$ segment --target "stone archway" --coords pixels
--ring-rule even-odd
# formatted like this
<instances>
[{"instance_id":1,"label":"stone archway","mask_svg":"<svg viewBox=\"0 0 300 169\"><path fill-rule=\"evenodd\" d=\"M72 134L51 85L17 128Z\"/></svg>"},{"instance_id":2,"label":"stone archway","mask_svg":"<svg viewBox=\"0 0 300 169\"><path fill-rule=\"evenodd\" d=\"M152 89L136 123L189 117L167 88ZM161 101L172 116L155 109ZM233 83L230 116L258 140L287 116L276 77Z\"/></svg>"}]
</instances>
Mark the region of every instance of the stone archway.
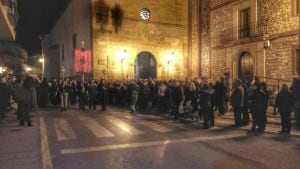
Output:
<instances>
[{"instance_id":1,"label":"stone archway","mask_svg":"<svg viewBox=\"0 0 300 169\"><path fill-rule=\"evenodd\" d=\"M134 69L134 78L137 79L141 78L143 79L150 78L155 79L157 76L157 63L154 56L149 52L145 51L138 54L135 60Z\"/></svg>"},{"instance_id":2,"label":"stone archway","mask_svg":"<svg viewBox=\"0 0 300 169\"><path fill-rule=\"evenodd\" d=\"M250 53L248 52L242 52L239 58L238 65L238 75L239 79L247 81L248 80L252 78L253 78L254 74L254 60Z\"/></svg>"}]
</instances>

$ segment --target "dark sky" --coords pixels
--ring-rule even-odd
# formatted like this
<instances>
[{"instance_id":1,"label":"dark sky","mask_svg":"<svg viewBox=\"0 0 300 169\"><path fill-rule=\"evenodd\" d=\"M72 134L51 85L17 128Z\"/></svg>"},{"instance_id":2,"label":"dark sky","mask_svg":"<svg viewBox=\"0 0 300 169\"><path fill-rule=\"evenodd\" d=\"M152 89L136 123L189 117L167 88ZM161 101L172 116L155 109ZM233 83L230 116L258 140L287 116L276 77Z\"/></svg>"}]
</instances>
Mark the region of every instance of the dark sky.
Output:
<instances>
[{"instance_id":1,"label":"dark sky","mask_svg":"<svg viewBox=\"0 0 300 169\"><path fill-rule=\"evenodd\" d=\"M31 54L35 54L40 52L40 44L39 35L48 33L56 19L60 16L61 12L64 8L69 0L18 0L18 8L20 17L18 25L16 29L17 33L17 42L21 44L23 48L24 48Z\"/></svg>"}]
</instances>

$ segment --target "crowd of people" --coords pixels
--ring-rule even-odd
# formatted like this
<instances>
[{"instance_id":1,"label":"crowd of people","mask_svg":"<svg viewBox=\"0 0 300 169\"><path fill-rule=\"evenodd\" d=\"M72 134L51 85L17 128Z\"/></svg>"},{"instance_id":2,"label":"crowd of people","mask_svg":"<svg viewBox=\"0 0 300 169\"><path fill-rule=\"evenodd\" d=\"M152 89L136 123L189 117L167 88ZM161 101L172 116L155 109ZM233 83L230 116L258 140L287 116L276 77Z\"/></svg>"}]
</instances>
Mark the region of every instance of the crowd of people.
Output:
<instances>
[{"instance_id":1,"label":"crowd of people","mask_svg":"<svg viewBox=\"0 0 300 169\"><path fill-rule=\"evenodd\" d=\"M50 103L53 105L60 105L62 111L67 111L69 104L74 106L78 104L79 109L84 110L87 108L96 110L96 104L101 105L101 110L106 111L106 105L117 106L128 106L133 114L139 113L156 111L161 113L170 112L175 121L186 118L191 114L195 114L203 120L203 128L207 129L214 126L215 111L219 111L219 116L222 116L229 111L229 102L234 112L234 123L233 127L239 127L249 125L250 120L249 115L252 115L252 130L249 132L265 132L267 121L267 109L270 102L271 94L267 89L267 84L261 81L257 78L243 82L238 79L234 80L231 86L229 82L230 74L226 73L215 83L209 83L209 79L205 77L182 81L177 80L161 81L150 79L146 79L106 82L103 78L101 81L91 80L83 82L69 79L59 80L53 79L48 82L46 78L41 79L29 77L10 79L2 76L0 86L0 98L1 102L0 109L2 119L10 104L10 100L14 100L19 104L17 112L20 125L24 125L26 121L28 126L32 125L29 112L39 107L45 107ZM295 111L295 104L300 98L300 78L295 78L290 88L287 84L283 84L280 91L274 98L274 104L281 116L282 126L282 133L291 133L291 113Z\"/></svg>"}]
</instances>

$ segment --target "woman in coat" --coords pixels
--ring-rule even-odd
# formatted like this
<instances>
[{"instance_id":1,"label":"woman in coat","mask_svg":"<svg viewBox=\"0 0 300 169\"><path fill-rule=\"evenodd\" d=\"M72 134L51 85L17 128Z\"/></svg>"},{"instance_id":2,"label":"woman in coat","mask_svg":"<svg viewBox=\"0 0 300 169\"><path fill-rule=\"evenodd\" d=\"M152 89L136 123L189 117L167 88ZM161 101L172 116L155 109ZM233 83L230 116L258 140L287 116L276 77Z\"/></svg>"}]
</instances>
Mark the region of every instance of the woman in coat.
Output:
<instances>
[{"instance_id":1,"label":"woman in coat","mask_svg":"<svg viewBox=\"0 0 300 169\"><path fill-rule=\"evenodd\" d=\"M294 109L295 108L295 104L294 100L295 100L293 93L289 91L288 86L287 84L283 84L281 90L277 96L276 99L276 106L278 107L281 118L282 130L279 132L290 134L291 128L291 113Z\"/></svg>"}]
</instances>

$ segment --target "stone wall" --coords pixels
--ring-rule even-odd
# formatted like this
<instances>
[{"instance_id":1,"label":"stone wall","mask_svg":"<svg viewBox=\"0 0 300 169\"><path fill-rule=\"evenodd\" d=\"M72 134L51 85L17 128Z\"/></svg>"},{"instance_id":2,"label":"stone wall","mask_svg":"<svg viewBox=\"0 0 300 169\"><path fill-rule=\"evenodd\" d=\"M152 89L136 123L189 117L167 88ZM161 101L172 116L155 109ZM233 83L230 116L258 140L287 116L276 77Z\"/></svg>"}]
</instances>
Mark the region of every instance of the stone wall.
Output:
<instances>
[{"instance_id":1,"label":"stone wall","mask_svg":"<svg viewBox=\"0 0 300 169\"><path fill-rule=\"evenodd\" d=\"M299 28L299 17L296 16L292 13L294 12L292 7L293 3L291 2L294 0L258 0L258 20L260 20L267 19L268 31L270 35L275 34L298 30Z\"/></svg>"},{"instance_id":2,"label":"stone wall","mask_svg":"<svg viewBox=\"0 0 300 169\"><path fill-rule=\"evenodd\" d=\"M205 29L201 29L201 74L204 76L209 76L213 81L223 75L225 68L229 67L234 79L238 77L238 65L241 52L246 51L252 54L254 62L254 75L265 77L291 80L293 76L294 61L293 58L295 55L294 51L299 45L299 16L295 17L292 0L245 0L241 1L237 0L209 0L210 4L205 6L210 6L209 12L209 16L201 15L202 24L208 19L209 26L204 24ZM222 42L222 31L237 27L238 25L238 16L236 12L245 7L251 7L251 22L266 20L268 22L263 22L268 25L268 31L262 36L240 40L234 37L227 42ZM265 46L266 40L270 40L270 46ZM205 8L200 11L205 11ZM229 32L225 35L228 36ZM252 9L258 9L256 11Z\"/></svg>"},{"instance_id":3,"label":"stone wall","mask_svg":"<svg viewBox=\"0 0 300 169\"><path fill-rule=\"evenodd\" d=\"M105 24L98 23L97 20L96 15L101 9L94 4L98 1L93 1L93 28L94 78L98 79L102 78L106 75L108 79L120 79L122 75L121 68L123 65L123 77L130 79L134 77L134 68L135 60L139 53L146 51L151 53L155 57L157 65L157 71L158 79L165 79L167 72L167 62L165 56L173 52L175 53L175 59L171 62L170 69L170 78L180 78L182 79L188 76L188 50L188 35L187 31L188 19L188 13L186 12L188 8L188 1L182 0L162 0L158 1L140 0L129 0L125 2L122 0L115 0L113 1L102 1L108 8L112 8L118 3L124 14L121 27L119 28L118 32L115 32L111 17L109 17L109 21ZM151 12L151 17L149 21L144 21L140 19L139 12L141 8L148 8ZM118 53L126 51L127 58L125 60L123 64L121 64Z\"/></svg>"},{"instance_id":4,"label":"stone wall","mask_svg":"<svg viewBox=\"0 0 300 169\"><path fill-rule=\"evenodd\" d=\"M291 80L294 74L294 70L291 68L294 68L293 64L295 55L295 51L298 46L298 41L299 41L297 36L289 36L291 37L286 37L275 39L271 41L271 47L266 50L266 73L268 77L282 79Z\"/></svg>"}]
</instances>

